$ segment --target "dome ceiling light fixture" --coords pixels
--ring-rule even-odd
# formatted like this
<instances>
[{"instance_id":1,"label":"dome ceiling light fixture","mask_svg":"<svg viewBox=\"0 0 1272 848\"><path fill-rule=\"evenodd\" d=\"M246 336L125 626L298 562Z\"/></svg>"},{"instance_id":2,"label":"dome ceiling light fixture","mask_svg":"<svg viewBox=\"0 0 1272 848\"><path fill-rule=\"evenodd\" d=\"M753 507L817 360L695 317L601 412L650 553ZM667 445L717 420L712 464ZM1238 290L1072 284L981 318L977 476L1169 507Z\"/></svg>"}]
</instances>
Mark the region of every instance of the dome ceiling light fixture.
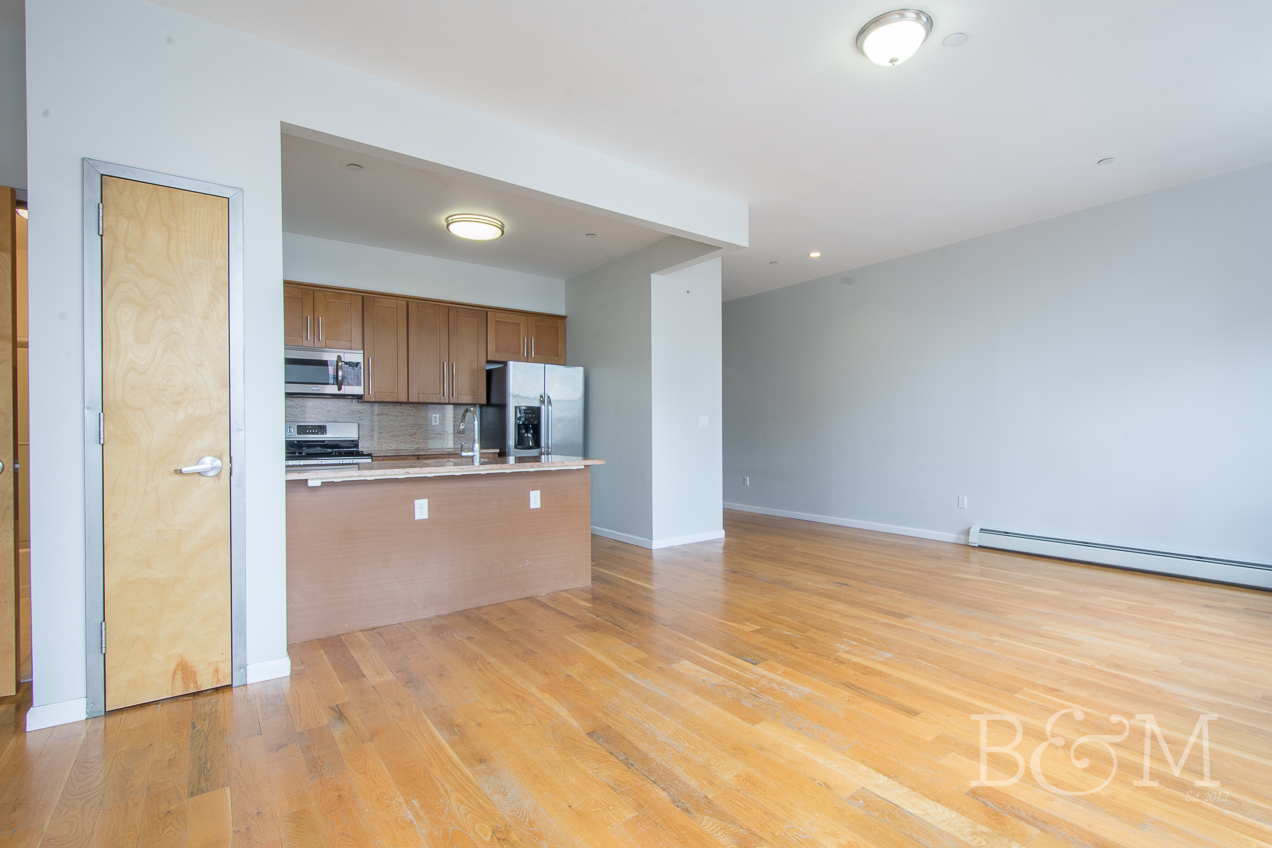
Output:
<instances>
[{"instance_id":1,"label":"dome ceiling light fixture","mask_svg":"<svg viewBox=\"0 0 1272 848\"><path fill-rule=\"evenodd\" d=\"M473 240L492 240L501 237L504 233L504 226L503 222L493 217L474 214L456 214L449 216L445 219L446 227L452 234L462 238Z\"/></svg>"},{"instance_id":2,"label":"dome ceiling light fixture","mask_svg":"<svg viewBox=\"0 0 1272 848\"><path fill-rule=\"evenodd\" d=\"M933 24L931 17L920 10L907 9L888 12L869 21L858 33L856 43L859 50L874 63L884 66L894 66L907 60L918 50L931 32Z\"/></svg>"}]
</instances>

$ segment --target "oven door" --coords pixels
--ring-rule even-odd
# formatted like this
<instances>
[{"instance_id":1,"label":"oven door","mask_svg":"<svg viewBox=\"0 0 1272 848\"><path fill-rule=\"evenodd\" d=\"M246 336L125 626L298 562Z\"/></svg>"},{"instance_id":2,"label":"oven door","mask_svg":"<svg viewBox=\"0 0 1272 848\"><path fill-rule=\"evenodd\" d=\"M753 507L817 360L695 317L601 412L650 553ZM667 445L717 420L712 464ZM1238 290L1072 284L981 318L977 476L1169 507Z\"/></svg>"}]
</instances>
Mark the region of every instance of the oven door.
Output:
<instances>
[{"instance_id":1,"label":"oven door","mask_svg":"<svg viewBox=\"0 0 1272 848\"><path fill-rule=\"evenodd\" d=\"M292 394L325 394L359 396L364 395L363 378L363 351L297 347L287 346L285 350L285 392Z\"/></svg>"}]
</instances>

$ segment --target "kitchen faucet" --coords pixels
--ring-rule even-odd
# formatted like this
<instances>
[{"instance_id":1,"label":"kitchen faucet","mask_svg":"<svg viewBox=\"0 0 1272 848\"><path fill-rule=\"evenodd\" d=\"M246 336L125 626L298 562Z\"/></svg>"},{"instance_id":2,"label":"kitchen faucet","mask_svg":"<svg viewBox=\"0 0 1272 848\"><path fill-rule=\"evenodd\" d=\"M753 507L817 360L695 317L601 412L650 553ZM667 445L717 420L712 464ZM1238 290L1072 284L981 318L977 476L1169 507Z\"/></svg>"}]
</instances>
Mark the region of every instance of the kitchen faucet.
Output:
<instances>
[{"instance_id":1,"label":"kitchen faucet","mask_svg":"<svg viewBox=\"0 0 1272 848\"><path fill-rule=\"evenodd\" d=\"M476 407L468 406L461 414L458 430L459 433L464 433L467 416L471 413L473 417L473 444L471 453L463 451L462 439L460 445L460 457L472 457L474 466L480 465L481 454L480 435L480 416Z\"/></svg>"}]
</instances>

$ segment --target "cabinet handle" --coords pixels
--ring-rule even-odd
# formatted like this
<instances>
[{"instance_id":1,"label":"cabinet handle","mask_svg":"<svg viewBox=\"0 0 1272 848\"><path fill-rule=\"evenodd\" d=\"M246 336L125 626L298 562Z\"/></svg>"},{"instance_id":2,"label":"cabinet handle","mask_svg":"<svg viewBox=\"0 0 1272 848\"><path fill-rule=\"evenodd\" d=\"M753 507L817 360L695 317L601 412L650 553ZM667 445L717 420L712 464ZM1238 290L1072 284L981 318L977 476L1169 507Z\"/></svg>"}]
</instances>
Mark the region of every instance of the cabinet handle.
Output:
<instances>
[{"instance_id":1,"label":"cabinet handle","mask_svg":"<svg viewBox=\"0 0 1272 848\"><path fill-rule=\"evenodd\" d=\"M311 335L310 331L311 323L311 316L307 315L305 317L306 323L305 340L307 341L311 340Z\"/></svg>"},{"instance_id":2,"label":"cabinet handle","mask_svg":"<svg viewBox=\"0 0 1272 848\"><path fill-rule=\"evenodd\" d=\"M373 400L374 393L373 388L371 374L371 358L369 355L365 357L365 377L364 400Z\"/></svg>"},{"instance_id":3,"label":"cabinet handle","mask_svg":"<svg viewBox=\"0 0 1272 848\"><path fill-rule=\"evenodd\" d=\"M318 339L320 342L323 341L322 318L320 315L318 318Z\"/></svg>"},{"instance_id":4,"label":"cabinet handle","mask_svg":"<svg viewBox=\"0 0 1272 848\"><path fill-rule=\"evenodd\" d=\"M456 392L456 363L452 362L451 365L451 396L455 398Z\"/></svg>"},{"instance_id":5,"label":"cabinet handle","mask_svg":"<svg viewBox=\"0 0 1272 848\"><path fill-rule=\"evenodd\" d=\"M524 359L526 356L527 346L526 341L526 337L523 336L523 351L522 355Z\"/></svg>"},{"instance_id":6,"label":"cabinet handle","mask_svg":"<svg viewBox=\"0 0 1272 848\"><path fill-rule=\"evenodd\" d=\"M446 366L447 364L444 360L441 364L441 397L447 397L446 382Z\"/></svg>"},{"instance_id":7,"label":"cabinet handle","mask_svg":"<svg viewBox=\"0 0 1272 848\"><path fill-rule=\"evenodd\" d=\"M530 342L531 348L531 352L530 354L531 358L535 358L534 337L531 337Z\"/></svg>"}]
</instances>

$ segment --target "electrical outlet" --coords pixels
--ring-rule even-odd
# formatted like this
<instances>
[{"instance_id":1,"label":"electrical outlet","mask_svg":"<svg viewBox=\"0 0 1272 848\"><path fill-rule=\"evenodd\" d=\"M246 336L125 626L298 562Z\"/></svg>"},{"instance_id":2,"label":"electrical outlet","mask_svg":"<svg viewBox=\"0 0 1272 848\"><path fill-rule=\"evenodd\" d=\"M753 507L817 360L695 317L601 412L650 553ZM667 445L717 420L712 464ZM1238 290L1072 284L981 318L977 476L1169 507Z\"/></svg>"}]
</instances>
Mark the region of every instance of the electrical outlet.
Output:
<instances>
[{"instance_id":1,"label":"electrical outlet","mask_svg":"<svg viewBox=\"0 0 1272 848\"><path fill-rule=\"evenodd\" d=\"M540 490L530 490L530 509L539 509L541 506Z\"/></svg>"},{"instance_id":2,"label":"electrical outlet","mask_svg":"<svg viewBox=\"0 0 1272 848\"><path fill-rule=\"evenodd\" d=\"M440 426L440 413L431 413L431 426Z\"/></svg>"},{"instance_id":3,"label":"electrical outlet","mask_svg":"<svg viewBox=\"0 0 1272 848\"><path fill-rule=\"evenodd\" d=\"M709 428L709 417L705 415L699 416L699 428Z\"/></svg>"},{"instance_id":4,"label":"electrical outlet","mask_svg":"<svg viewBox=\"0 0 1272 848\"><path fill-rule=\"evenodd\" d=\"M428 519L428 499L416 499L414 502L414 514L415 520Z\"/></svg>"},{"instance_id":5,"label":"electrical outlet","mask_svg":"<svg viewBox=\"0 0 1272 848\"><path fill-rule=\"evenodd\" d=\"M743 476L743 485L747 487L751 486L750 476Z\"/></svg>"},{"instance_id":6,"label":"electrical outlet","mask_svg":"<svg viewBox=\"0 0 1272 848\"><path fill-rule=\"evenodd\" d=\"M964 495L958 496L958 508L963 509L968 509L968 496Z\"/></svg>"}]
</instances>

